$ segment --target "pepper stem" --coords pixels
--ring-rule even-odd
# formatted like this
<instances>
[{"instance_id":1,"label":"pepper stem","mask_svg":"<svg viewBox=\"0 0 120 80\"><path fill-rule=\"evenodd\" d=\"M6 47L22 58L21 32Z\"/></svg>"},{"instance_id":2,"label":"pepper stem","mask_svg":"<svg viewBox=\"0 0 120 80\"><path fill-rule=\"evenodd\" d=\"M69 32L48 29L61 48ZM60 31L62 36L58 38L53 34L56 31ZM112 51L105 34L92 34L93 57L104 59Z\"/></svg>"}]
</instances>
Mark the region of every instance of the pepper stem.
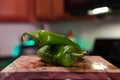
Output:
<instances>
[{"instance_id":1,"label":"pepper stem","mask_svg":"<svg viewBox=\"0 0 120 80\"><path fill-rule=\"evenodd\" d=\"M37 41L38 39L36 35L35 34L35 33L29 32L27 32L23 33L23 34L21 38L23 39L21 39L23 43L24 42L27 40L25 36L27 35L33 38L33 40Z\"/></svg>"},{"instance_id":2,"label":"pepper stem","mask_svg":"<svg viewBox=\"0 0 120 80\"><path fill-rule=\"evenodd\" d=\"M70 55L74 56L79 57L83 56L83 54L73 53Z\"/></svg>"},{"instance_id":3,"label":"pepper stem","mask_svg":"<svg viewBox=\"0 0 120 80\"><path fill-rule=\"evenodd\" d=\"M73 52L75 53L70 54L77 57L81 57L89 54L87 53L89 52L83 52L80 54Z\"/></svg>"}]
</instances>

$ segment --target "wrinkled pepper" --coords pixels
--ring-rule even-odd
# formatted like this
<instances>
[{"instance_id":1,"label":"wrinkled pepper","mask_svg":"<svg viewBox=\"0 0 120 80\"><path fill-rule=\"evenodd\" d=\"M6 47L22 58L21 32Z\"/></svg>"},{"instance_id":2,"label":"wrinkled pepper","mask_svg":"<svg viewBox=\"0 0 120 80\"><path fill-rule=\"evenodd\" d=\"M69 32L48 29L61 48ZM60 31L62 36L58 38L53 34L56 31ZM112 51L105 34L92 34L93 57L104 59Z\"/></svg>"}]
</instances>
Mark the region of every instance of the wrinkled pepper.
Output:
<instances>
[{"instance_id":1,"label":"wrinkled pepper","mask_svg":"<svg viewBox=\"0 0 120 80\"><path fill-rule=\"evenodd\" d=\"M78 54L76 49L73 47L69 45L54 45L54 49L53 46L47 45L44 46L37 51L37 54L41 57L43 61L50 63L53 63L57 65L66 66L72 66L72 64L78 59L76 58L81 58L85 55L83 54Z\"/></svg>"},{"instance_id":2,"label":"wrinkled pepper","mask_svg":"<svg viewBox=\"0 0 120 80\"><path fill-rule=\"evenodd\" d=\"M25 41L25 35L27 35L31 37L39 47L40 46L42 47L37 51L37 55L41 57L43 61L56 64L56 65L67 66L72 66L72 64L79 58L81 58L85 55L82 52L82 51L79 45L78 45L74 42L70 40L70 39L65 36L58 34L50 32L46 30L37 30L34 32L27 32L23 33L22 38L23 41Z\"/></svg>"}]
</instances>

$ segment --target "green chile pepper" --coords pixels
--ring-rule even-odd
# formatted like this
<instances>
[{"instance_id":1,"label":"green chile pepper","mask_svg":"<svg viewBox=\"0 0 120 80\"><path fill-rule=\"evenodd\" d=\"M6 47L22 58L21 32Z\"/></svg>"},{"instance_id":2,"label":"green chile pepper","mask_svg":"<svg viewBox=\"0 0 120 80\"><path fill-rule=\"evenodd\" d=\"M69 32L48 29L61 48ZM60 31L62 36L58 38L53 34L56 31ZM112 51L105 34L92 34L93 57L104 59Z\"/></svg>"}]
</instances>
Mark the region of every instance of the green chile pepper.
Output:
<instances>
[{"instance_id":1,"label":"green chile pepper","mask_svg":"<svg viewBox=\"0 0 120 80\"><path fill-rule=\"evenodd\" d=\"M31 36L37 45L42 45L40 46L49 45L53 45L58 44L63 45L67 44L65 45L70 45L74 47L78 50L81 55L82 51L79 45L72 41L66 37L62 35L53 33L45 30L37 30L34 32L25 32L22 36L23 42L25 39L25 35L27 35Z\"/></svg>"},{"instance_id":2,"label":"green chile pepper","mask_svg":"<svg viewBox=\"0 0 120 80\"><path fill-rule=\"evenodd\" d=\"M51 62L53 63L53 55L51 53L51 49L49 48L52 48L48 45L46 45L44 46L37 51L37 55L41 57L43 61L48 62L52 63Z\"/></svg>"},{"instance_id":3,"label":"green chile pepper","mask_svg":"<svg viewBox=\"0 0 120 80\"><path fill-rule=\"evenodd\" d=\"M56 65L67 66L65 67L72 66L73 63L79 58L83 57L85 55L83 54L78 54L75 48L69 45L54 45L54 49L53 46L47 45L44 46L37 51L37 55L41 57L43 61L56 64Z\"/></svg>"},{"instance_id":4,"label":"green chile pepper","mask_svg":"<svg viewBox=\"0 0 120 80\"><path fill-rule=\"evenodd\" d=\"M31 37L32 39L33 37L33 39L38 46L42 46L41 47L37 52L37 55L41 57L43 61L56 64L57 65L66 66L70 66L77 60L75 59L81 58L85 55L83 54L81 49L80 46L77 45L77 44L66 37L62 35L57 34L44 30L37 30L34 32L27 32L23 33L22 38L24 42L25 40L25 35L27 35Z\"/></svg>"},{"instance_id":5,"label":"green chile pepper","mask_svg":"<svg viewBox=\"0 0 120 80\"><path fill-rule=\"evenodd\" d=\"M81 58L85 55L83 54L78 54L78 52L73 46L69 45L64 45L60 46L57 52L54 56L55 61L54 59L55 64L61 65L64 66L72 66L72 64L79 58Z\"/></svg>"},{"instance_id":6,"label":"green chile pepper","mask_svg":"<svg viewBox=\"0 0 120 80\"><path fill-rule=\"evenodd\" d=\"M58 52L55 52L59 49L58 46L54 45L46 45L42 47L37 51L37 55L42 58L43 61L51 63L54 63L54 55Z\"/></svg>"}]
</instances>

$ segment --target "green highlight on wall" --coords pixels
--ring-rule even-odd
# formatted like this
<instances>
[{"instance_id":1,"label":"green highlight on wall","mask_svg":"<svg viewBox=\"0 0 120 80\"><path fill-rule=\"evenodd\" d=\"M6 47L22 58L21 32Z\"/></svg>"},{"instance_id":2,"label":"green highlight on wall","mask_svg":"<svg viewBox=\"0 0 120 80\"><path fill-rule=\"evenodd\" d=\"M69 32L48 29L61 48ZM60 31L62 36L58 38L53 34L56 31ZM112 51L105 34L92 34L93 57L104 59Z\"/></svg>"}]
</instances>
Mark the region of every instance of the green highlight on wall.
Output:
<instances>
[{"instance_id":1,"label":"green highlight on wall","mask_svg":"<svg viewBox=\"0 0 120 80\"><path fill-rule=\"evenodd\" d=\"M12 57L18 57L20 54L20 45L15 45L15 46L12 52Z\"/></svg>"},{"instance_id":2,"label":"green highlight on wall","mask_svg":"<svg viewBox=\"0 0 120 80\"><path fill-rule=\"evenodd\" d=\"M25 42L22 44L25 46L34 46L35 45L35 41L33 40L29 40Z\"/></svg>"},{"instance_id":3,"label":"green highlight on wall","mask_svg":"<svg viewBox=\"0 0 120 80\"><path fill-rule=\"evenodd\" d=\"M82 50L86 50L90 49L90 44L88 43L86 43L80 40L78 36L76 36L74 40L81 48Z\"/></svg>"},{"instance_id":4,"label":"green highlight on wall","mask_svg":"<svg viewBox=\"0 0 120 80\"><path fill-rule=\"evenodd\" d=\"M15 45L15 46L12 52L12 57L18 57L20 55L20 51L21 47L20 45ZM23 46L29 47L27 46L34 46L35 44L34 40L29 40L25 42L24 41Z\"/></svg>"}]
</instances>

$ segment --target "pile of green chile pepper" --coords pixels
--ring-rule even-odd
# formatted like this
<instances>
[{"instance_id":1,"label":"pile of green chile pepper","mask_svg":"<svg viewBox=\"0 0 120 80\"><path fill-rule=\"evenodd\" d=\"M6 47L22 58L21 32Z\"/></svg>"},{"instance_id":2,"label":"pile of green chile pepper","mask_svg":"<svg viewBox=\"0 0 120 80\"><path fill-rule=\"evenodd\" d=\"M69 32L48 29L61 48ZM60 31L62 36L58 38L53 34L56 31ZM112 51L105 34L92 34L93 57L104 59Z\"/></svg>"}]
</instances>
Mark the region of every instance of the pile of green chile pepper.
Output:
<instances>
[{"instance_id":1,"label":"pile of green chile pepper","mask_svg":"<svg viewBox=\"0 0 120 80\"><path fill-rule=\"evenodd\" d=\"M46 30L37 30L34 32L27 32L23 33L22 38L23 42L27 41L26 40L25 35L27 35L31 37L35 42L36 45L41 46L39 50L38 49L37 54L44 62L51 63L52 63L56 65L70 67L68 66L72 66L73 63L79 58L83 58L84 54L83 54L81 49L79 45L78 45L74 42L70 40L70 39L63 35L58 34L50 32Z\"/></svg>"}]
</instances>

